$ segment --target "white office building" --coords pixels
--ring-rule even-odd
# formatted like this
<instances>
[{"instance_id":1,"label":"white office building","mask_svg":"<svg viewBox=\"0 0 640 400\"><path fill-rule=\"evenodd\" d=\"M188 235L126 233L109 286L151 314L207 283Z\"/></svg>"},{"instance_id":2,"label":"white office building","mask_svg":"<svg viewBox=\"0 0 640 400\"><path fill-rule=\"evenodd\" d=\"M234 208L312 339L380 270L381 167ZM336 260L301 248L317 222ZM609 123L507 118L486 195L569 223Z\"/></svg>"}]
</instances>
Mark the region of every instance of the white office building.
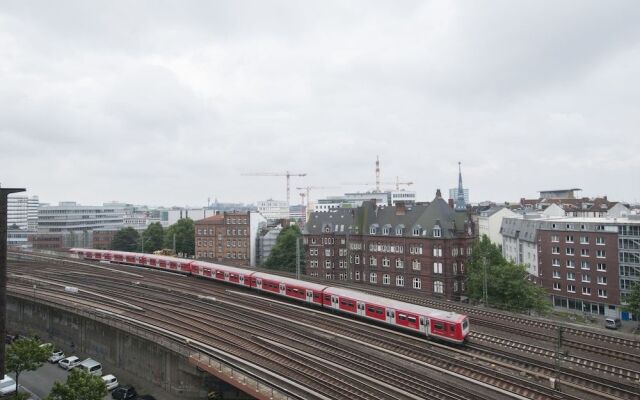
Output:
<instances>
[{"instance_id":1,"label":"white office building","mask_svg":"<svg viewBox=\"0 0 640 400\"><path fill-rule=\"evenodd\" d=\"M276 221L282 219L289 219L290 214L289 206L286 201L269 199L267 200L257 202L257 211L265 217L269 221Z\"/></svg>"}]
</instances>

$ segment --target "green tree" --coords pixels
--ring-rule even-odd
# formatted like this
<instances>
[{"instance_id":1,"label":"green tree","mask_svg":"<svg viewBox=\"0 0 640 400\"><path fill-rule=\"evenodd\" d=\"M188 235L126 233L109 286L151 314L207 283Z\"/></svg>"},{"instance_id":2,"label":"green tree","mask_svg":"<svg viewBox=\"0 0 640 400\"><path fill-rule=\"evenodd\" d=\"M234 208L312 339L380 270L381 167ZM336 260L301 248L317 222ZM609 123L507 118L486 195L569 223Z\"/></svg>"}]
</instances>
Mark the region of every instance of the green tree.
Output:
<instances>
[{"instance_id":1,"label":"green tree","mask_svg":"<svg viewBox=\"0 0 640 400\"><path fill-rule=\"evenodd\" d=\"M113 250L135 252L140 250L139 241L139 233L135 229L131 227L127 227L119 230L115 235L112 241L111 246Z\"/></svg>"},{"instance_id":2,"label":"green tree","mask_svg":"<svg viewBox=\"0 0 640 400\"><path fill-rule=\"evenodd\" d=\"M73 369L68 376L64 384L56 381L49 395L45 400L102 400L107 393L107 389L103 380L99 377L88 373Z\"/></svg>"},{"instance_id":3,"label":"green tree","mask_svg":"<svg viewBox=\"0 0 640 400\"><path fill-rule=\"evenodd\" d=\"M273 247L264 265L268 268L272 269L292 272L296 272L296 242L301 236L301 231L297 225L293 225L283 229L279 234ZM301 252L301 264L302 264L304 257ZM299 249L302 253L302 248Z\"/></svg>"},{"instance_id":4,"label":"green tree","mask_svg":"<svg viewBox=\"0 0 640 400\"><path fill-rule=\"evenodd\" d=\"M623 311L631 312L638 320L639 328L640 326L640 283L636 283L632 285L630 293L626 295L625 300L627 304L622 307Z\"/></svg>"},{"instance_id":5,"label":"green tree","mask_svg":"<svg viewBox=\"0 0 640 400\"><path fill-rule=\"evenodd\" d=\"M143 246L146 253L151 253L157 250L161 250L163 248L164 236L164 231L162 225L158 222L149 225L145 231L141 235L141 241L144 240L144 246L140 245L141 249Z\"/></svg>"},{"instance_id":6,"label":"green tree","mask_svg":"<svg viewBox=\"0 0 640 400\"><path fill-rule=\"evenodd\" d=\"M51 355L52 349L52 345L41 346L41 341L36 338L22 338L14 341L6 350L6 370L15 373L16 391L19 386L19 377L22 372L33 371L39 368Z\"/></svg>"},{"instance_id":7,"label":"green tree","mask_svg":"<svg viewBox=\"0 0 640 400\"><path fill-rule=\"evenodd\" d=\"M515 264L506 260L502 255L499 248L490 242L485 234L479 241L474 247L471 258L467 265L467 293L470 298L477 301L484 299L485 273L486 275L487 297L489 305L509 310L521 312L531 310L543 313L549 310L551 306L544 288L528 281L528 274L525 266Z\"/></svg>"},{"instance_id":8,"label":"green tree","mask_svg":"<svg viewBox=\"0 0 640 400\"><path fill-rule=\"evenodd\" d=\"M175 249L176 253L182 253L183 255L190 256L194 255L195 251L195 228L194 221L189 218L180 219L180 220L166 229L164 237L164 247L172 250L173 246L174 234L175 236Z\"/></svg>"}]
</instances>

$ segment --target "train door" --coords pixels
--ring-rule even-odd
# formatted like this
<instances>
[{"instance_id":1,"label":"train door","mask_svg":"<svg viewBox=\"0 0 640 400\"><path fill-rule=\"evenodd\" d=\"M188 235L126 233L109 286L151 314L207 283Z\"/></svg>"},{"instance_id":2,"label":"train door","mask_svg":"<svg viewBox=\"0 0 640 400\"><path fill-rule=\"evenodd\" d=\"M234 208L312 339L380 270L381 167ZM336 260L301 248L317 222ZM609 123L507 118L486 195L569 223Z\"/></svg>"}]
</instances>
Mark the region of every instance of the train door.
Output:
<instances>
[{"instance_id":1,"label":"train door","mask_svg":"<svg viewBox=\"0 0 640 400\"><path fill-rule=\"evenodd\" d=\"M309 289L306 289L306 302L312 303L313 301L313 291Z\"/></svg>"},{"instance_id":2,"label":"train door","mask_svg":"<svg viewBox=\"0 0 640 400\"><path fill-rule=\"evenodd\" d=\"M365 303L361 301L357 301L357 314L360 316L364 316L365 314Z\"/></svg>"},{"instance_id":3,"label":"train door","mask_svg":"<svg viewBox=\"0 0 640 400\"><path fill-rule=\"evenodd\" d=\"M280 283L279 286L279 293L282 295L286 295L286 285L284 283Z\"/></svg>"},{"instance_id":4,"label":"train door","mask_svg":"<svg viewBox=\"0 0 640 400\"><path fill-rule=\"evenodd\" d=\"M395 310L390 308L387 308L386 311L386 322L390 324L395 324Z\"/></svg>"},{"instance_id":5,"label":"train door","mask_svg":"<svg viewBox=\"0 0 640 400\"><path fill-rule=\"evenodd\" d=\"M224 272L224 279L225 281L229 281L229 274L228 272Z\"/></svg>"},{"instance_id":6,"label":"train door","mask_svg":"<svg viewBox=\"0 0 640 400\"><path fill-rule=\"evenodd\" d=\"M424 316L420 316L420 329L419 327L420 332L426 334L424 335L429 336L430 334L429 326L429 322L428 318Z\"/></svg>"},{"instance_id":7,"label":"train door","mask_svg":"<svg viewBox=\"0 0 640 400\"><path fill-rule=\"evenodd\" d=\"M244 285L244 277L243 275L239 275L239 281L240 285Z\"/></svg>"},{"instance_id":8,"label":"train door","mask_svg":"<svg viewBox=\"0 0 640 400\"><path fill-rule=\"evenodd\" d=\"M335 295L332 295L331 298L331 307L334 309L339 310L339 297Z\"/></svg>"}]
</instances>

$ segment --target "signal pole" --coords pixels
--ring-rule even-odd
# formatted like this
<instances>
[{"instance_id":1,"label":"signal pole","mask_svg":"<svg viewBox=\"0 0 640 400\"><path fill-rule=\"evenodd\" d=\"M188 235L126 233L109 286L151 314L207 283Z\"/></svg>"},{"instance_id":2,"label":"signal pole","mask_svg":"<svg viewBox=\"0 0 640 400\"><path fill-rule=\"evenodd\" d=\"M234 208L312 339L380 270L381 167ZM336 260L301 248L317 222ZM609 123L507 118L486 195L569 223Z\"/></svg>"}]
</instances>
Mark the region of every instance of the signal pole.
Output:
<instances>
[{"instance_id":1,"label":"signal pole","mask_svg":"<svg viewBox=\"0 0 640 400\"><path fill-rule=\"evenodd\" d=\"M7 262L7 231L8 195L12 193L24 192L26 189L18 188L0 188L0 333L1 337L6 337L6 308ZM5 345L4 340L0 347L0 377L4 377L6 372L5 365Z\"/></svg>"}]
</instances>

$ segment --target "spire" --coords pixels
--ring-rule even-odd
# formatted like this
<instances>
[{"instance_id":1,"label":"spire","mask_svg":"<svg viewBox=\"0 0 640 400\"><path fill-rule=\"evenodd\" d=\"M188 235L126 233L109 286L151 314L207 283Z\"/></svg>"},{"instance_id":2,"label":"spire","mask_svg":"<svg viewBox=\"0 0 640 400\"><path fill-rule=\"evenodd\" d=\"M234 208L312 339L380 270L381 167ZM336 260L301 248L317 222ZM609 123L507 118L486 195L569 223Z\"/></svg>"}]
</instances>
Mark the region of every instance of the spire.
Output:
<instances>
[{"instance_id":1,"label":"spire","mask_svg":"<svg viewBox=\"0 0 640 400\"><path fill-rule=\"evenodd\" d=\"M455 210L459 211L463 211L466 210L466 205L462 180L461 167L461 162L458 162L459 166L459 179L457 191L455 201Z\"/></svg>"}]
</instances>

